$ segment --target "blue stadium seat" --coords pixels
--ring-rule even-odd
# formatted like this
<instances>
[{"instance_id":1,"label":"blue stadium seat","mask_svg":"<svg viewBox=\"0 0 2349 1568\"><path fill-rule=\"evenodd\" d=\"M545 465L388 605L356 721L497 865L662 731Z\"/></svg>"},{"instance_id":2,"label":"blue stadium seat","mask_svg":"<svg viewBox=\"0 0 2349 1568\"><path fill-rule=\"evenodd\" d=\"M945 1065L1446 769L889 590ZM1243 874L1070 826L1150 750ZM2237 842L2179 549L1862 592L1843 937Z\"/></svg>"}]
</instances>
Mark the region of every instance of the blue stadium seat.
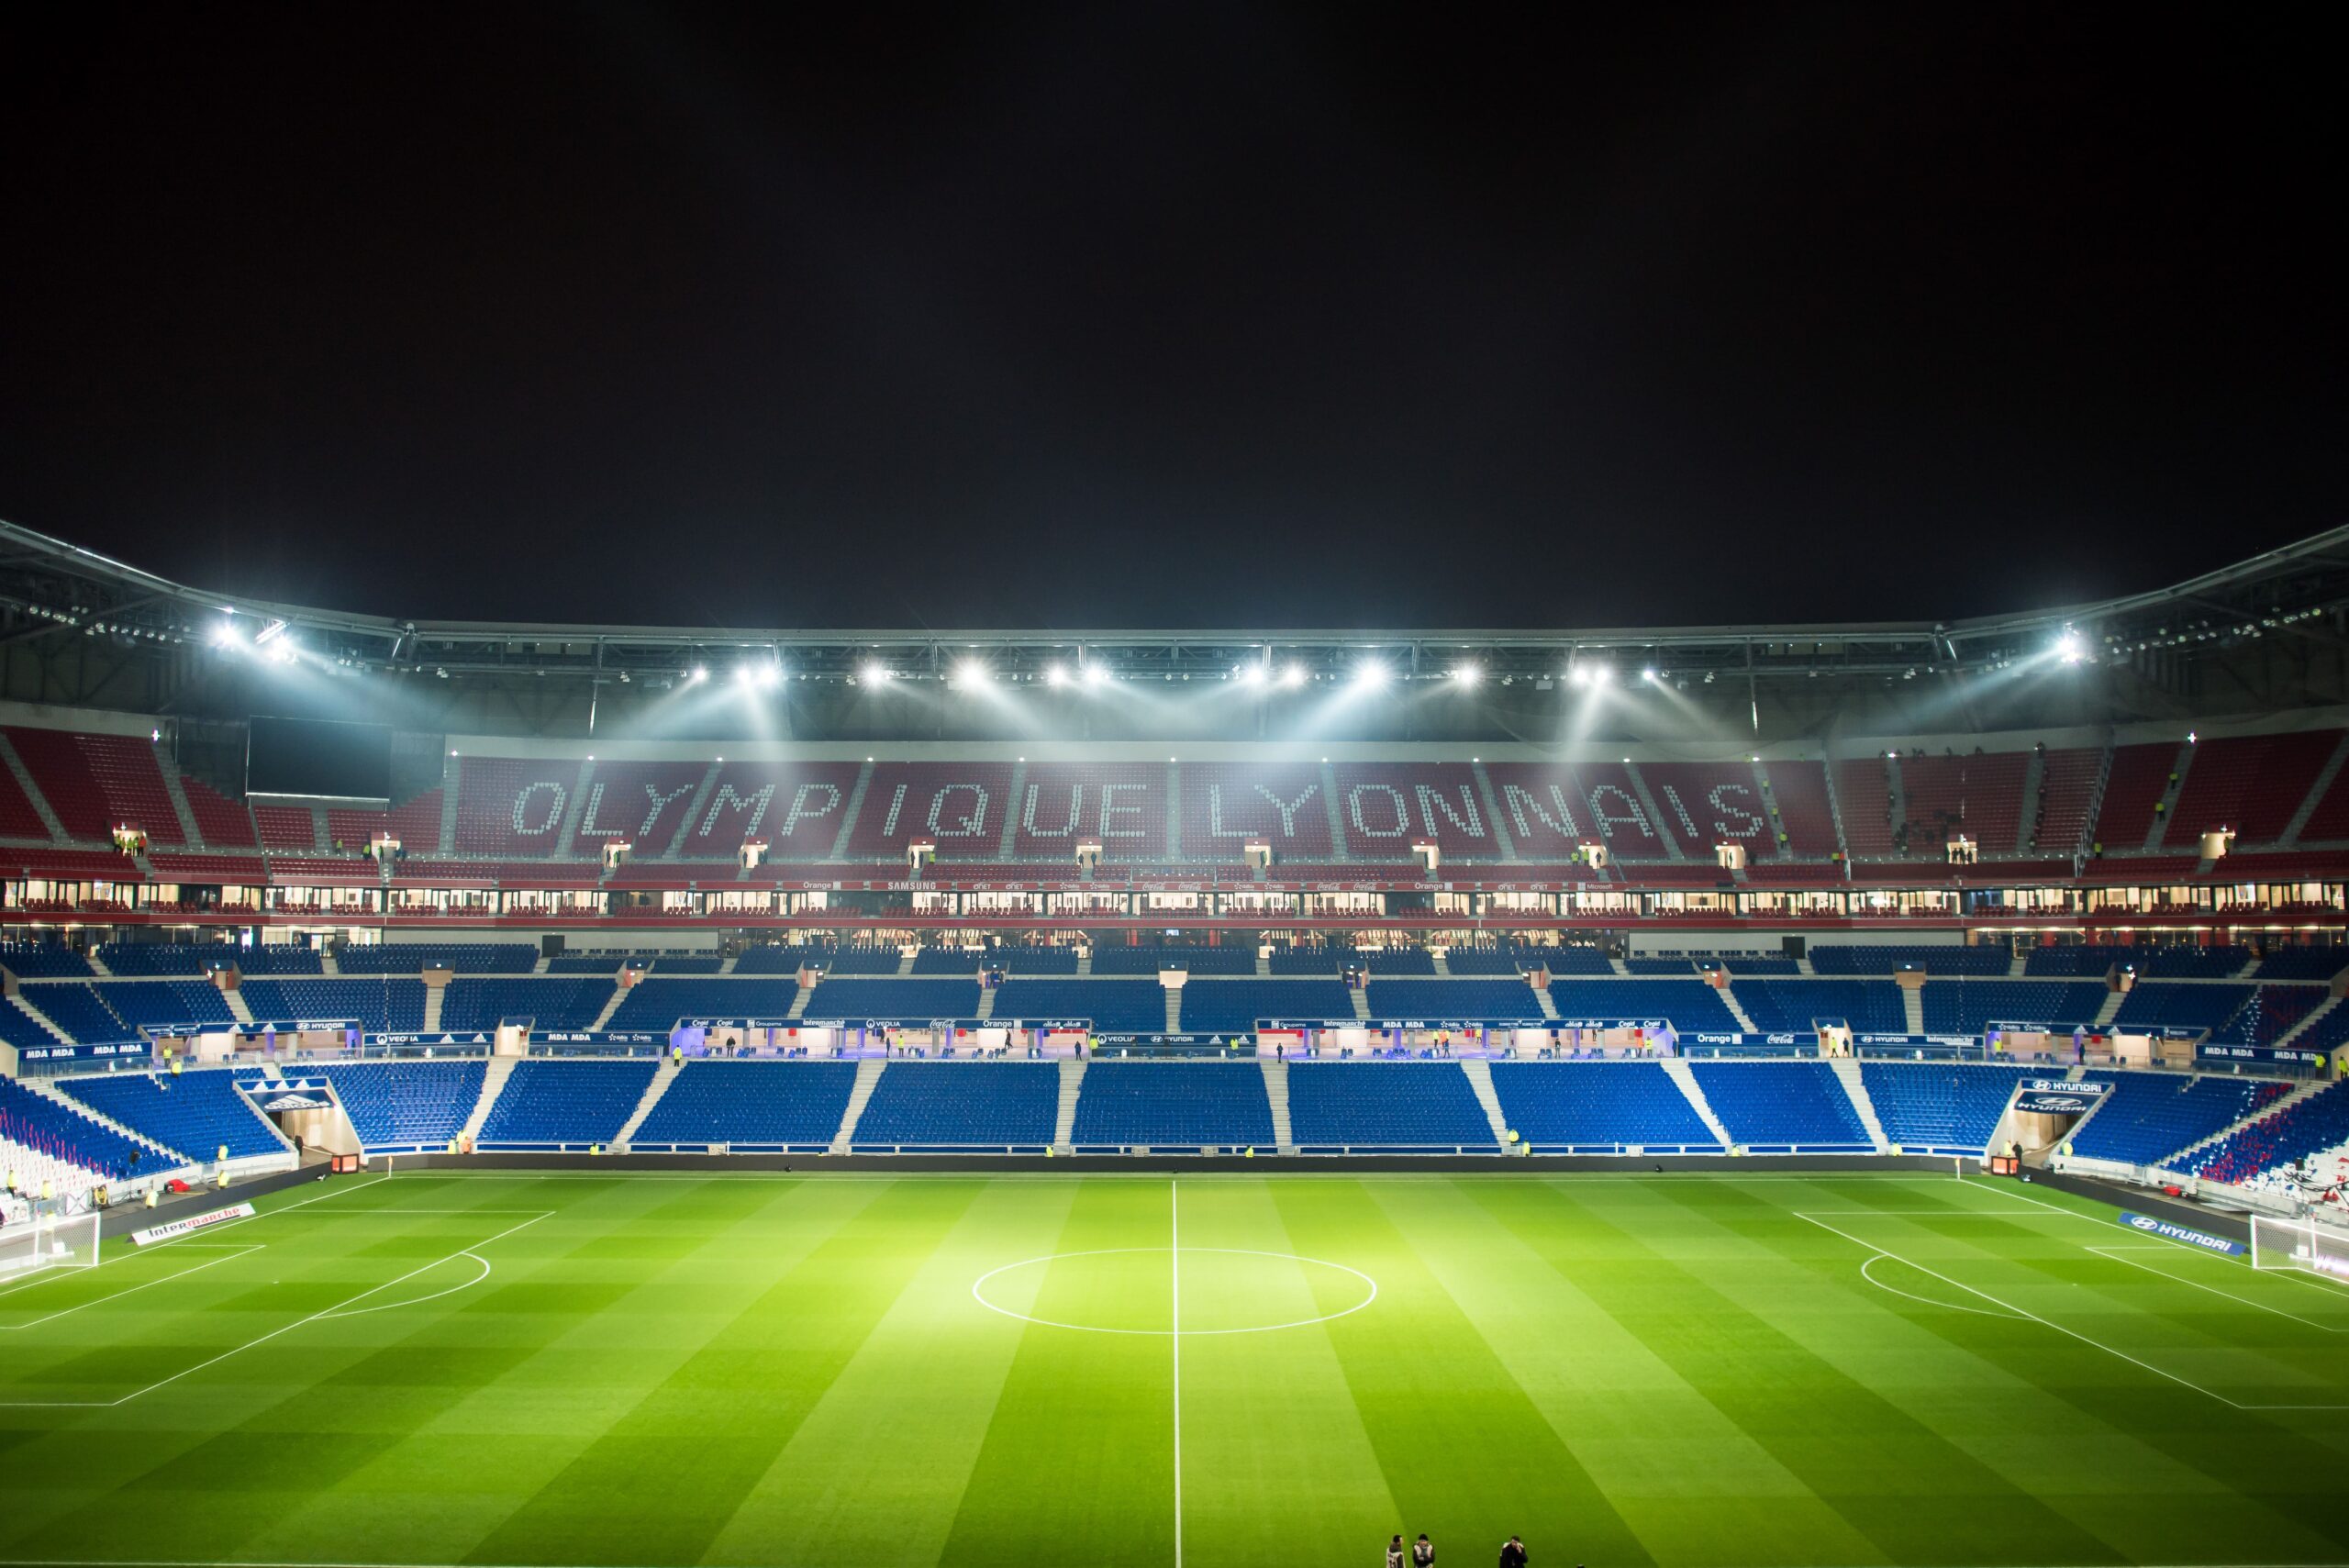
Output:
<instances>
[{"instance_id":1,"label":"blue stadium seat","mask_svg":"<svg viewBox=\"0 0 2349 1568\"><path fill-rule=\"evenodd\" d=\"M337 967L343 974L418 974L425 968L447 968L460 973L528 973L534 971L538 951L528 943L426 943L387 942L343 948L337 955Z\"/></svg>"},{"instance_id":2,"label":"blue stadium seat","mask_svg":"<svg viewBox=\"0 0 2349 1568\"><path fill-rule=\"evenodd\" d=\"M783 1019L790 1013L800 990L795 979L770 977L747 978L723 977L662 978L656 973L629 991L607 1024L609 1030L666 1033L683 1018Z\"/></svg>"},{"instance_id":3,"label":"blue stadium seat","mask_svg":"<svg viewBox=\"0 0 2349 1568\"><path fill-rule=\"evenodd\" d=\"M1090 969L1093 975L1155 976L1163 968L1182 969L1193 975L1253 975L1257 971L1253 946L1193 947L1134 947L1104 943L1095 946Z\"/></svg>"},{"instance_id":4,"label":"blue stadium seat","mask_svg":"<svg viewBox=\"0 0 2349 1568\"><path fill-rule=\"evenodd\" d=\"M1375 974L1365 986L1365 996L1372 1017L1386 1019L1540 1025L1546 1018L1531 987L1519 981L1491 979L1440 980L1381 979Z\"/></svg>"},{"instance_id":5,"label":"blue stadium seat","mask_svg":"<svg viewBox=\"0 0 2349 1568\"><path fill-rule=\"evenodd\" d=\"M1459 1063L1449 1062L1300 1062L1289 1065L1287 1077L1292 1136L1302 1151L1330 1153L1345 1148L1379 1149L1408 1152L1498 1152L1492 1126Z\"/></svg>"},{"instance_id":6,"label":"blue stadium seat","mask_svg":"<svg viewBox=\"0 0 2349 1568\"><path fill-rule=\"evenodd\" d=\"M318 1074L329 1082L369 1153L444 1150L463 1128L481 1095L487 1067L484 1060L339 1063L288 1069L296 1078Z\"/></svg>"},{"instance_id":7,"label":"blue stadium seat","mask_svg":"<svg viewBox=\"0 0 2349 1568\"><path fill-rule=\"evenodd\" d=\"M421 978L388 977L360 979L256 979L244 982L240 989L248 1009L257 1021L283 1024L297 1020L353 1020L369 1032L422 1030L426 1006L426 989Z\"/></svg>"},{"instance_id":8,"label":"blue stadium seat","mask_svg":"<svg viewBox=\"0 0 2349 1568\"><path fill-rule=\"evenodd\" d=\"M1757 1152L1824 1151L1872 1152L1874 1146L1854 1107L1829 1063L1819 1062L1764 1062L1699 1061L1691 1069L1709 1105L1737 1143Z\"/></svg>"},{"instance_id":9,"label":"blue stadium seat","mask_svg":"<svg viewBox=\"0 0 2349 1568\"><path fill-rule=\"evenodd\" d=\"M1815 975L1828 976L1889 975L1903 968L1921 968L1930 975L2003 977L2010 972L2011 954L2004 946L1972 946L1951 944L1811 944L1808 952Z\"/></svg>"},{"instance_id":10,"label":"blue stadium seat","mask_svg":"<svg viewBox=\"0 0 2349 1568\"><path fill-rule=\"evenodd\" d=\"M1765 1031L1806 1031L1817 1019L1841 1018L1856 1032L1907 1033L1906 1007L1898 984L1889 980L1780 978L1739 979L1732 984L1740 1004L1758 1028Z\"/></svg>"},{"instance_id":11,"label":"blue stadium seat","mask_svg":"<svg viewBox=\"0 0 2349 1568\"><path fill-rule=\"evenodd\" d=\"M1496 947L1476 947L1462 945L1450 948L1445 962L1447 970L1454 976L1491 976L1505 977L1520 973L1520 959L1514 950Z\"/></svg>"},{"instance_id":12,"label":"blue stadium seat","mask_svg":"<svg viewBox=\"0 0 2349 1568\"><path fill-rule=\"evenodd\" d=\"M974 1018L982 993L976 980L921 979L885 980L854 977L827 978L817 987L804 1012L807 1018L829 1020L895 1019L919 1020Z\"/></svg>"},{"instance_id":13,"label":"blue stadium seat","mask_svg":"<svg viewBox=\"0 0 2349 1568\"><path fill-rule=\"evenodd\" d=\"M111 1011L134 1032L142 1026L194 1024L227 1029L237 1023L217 985L206 980L151 980L145 981L97 983L95 988Z\"/></svg>"},{"instance_id":14,"label":"blue stadium seat","mask_svg":"<svg viewBox=\"0 0 2349 1568\"><path fill-rule=\"evenodd\" d=\"M1355 1018L1351 993L1341 980L1193 979L1181 989L1181 1027L1186 1032L1226 1036L1251 1032L1259 1019L1346 1020Z\"/></svg>"},{"instance_id":15,"label":"blue stadium seat","mask_svg":"<svg viewBox=\"0 0 2349 1568\"><path fill-rule=\"evenodd\" d=\"M890 1062L881 1074L854 1133L853 1147L860 1151L885 1151L898 1148L971 1152L1041 1151L1051 1143L1057 1110L1059 1077L1058 1064L1047 1062L938 1062L898 1060Z\"/></svg>"},{"instance_id":16,"label":"blue stadium seat","mask_svg":"<svg viewBox=\"0 0 2349 1568\"><path fill-rule=\"evenodd\" d=\"M828 1150L844 1117L856 1075L857 1063L844 1061L796 1062L706 1059L687 1061L629 1140L633 1150L726 1145L737 1151L815 1152Z\"/></svg>"},{"instance_id":17,"label":"blue stadium seat","mask_svg":"<svg viewBox=\"0 0 2349 1568\"><path fill-rule=\"evenodd\" d=\"M168 1157L15 1080L0 1076L0 1136L116 1181L168 1166Z\"/></svg>"},{"instance_id":18,"label":"blue stadium seat","mask_svg":"<svg viewBox=\"0 0 2349 1568\"><path fill-rule=\"evenodd\" d=\"M1941 979L1930 979L1920 994L1926 1029L1932 1033L1982 1034L1990 1023L2044 1022L2063 1033L2076 1025L2091 1025L2110 994L2101 981Z\"/></svg>"},{"instance_id":19,"label":"blue stadium seat","mask_svg":"<svg viewBox=\"0 0 2349 1568\"><path fill-rule=\"evenodd\" d=\"M2140 982L2131 989L2113 1019L2117 1029L2217 1030L2252 1000L2255 988L2250 984L2196 984Z\"/></svg>"},{"instance_id":20,"label":"blue stadium seat","mask_svg":"<svg viewBox=\"0 0 2349 1568\"><path fill-rule=\"evenodd\" d=\"M443 1030L471 1033L494 1029L505 1017L529 1017L540 1030L580 1030L589 1027L612 997L615 983L609 976L549 976L543 977L457 977L444 990L440 1021Z\"/></svg>"},{"instance_id":21,"label":"blue stadium seat","mask_svg":"<svg viewBox=\"0 0 2349 1568\"><path fill-rule=\"evenodd\" d=\"M586 1146L609 1143L621 1130L650 1086L659 1063L651 1058L573 1061L528 1060L516 1063L484 1124L475 1146L484 1150Z\"/></svg>"},{"instance_id":22,"label":"blue stadium seat","mask_svg":"<svg viewBox=\"0 0 2349 1568\"><path fill-rule=\"evenodd\" d=\"M1561 1019L1640 1021L1657 1019L1668 1021L1676 1031L1735 1031L1742 1028L1711 984L1700 980L1609 980L1554 977L1549 988L1553 1006Z\"/></svg>"},{"instance_id":23,"label":"blue stadium seat","mask_svg":"<svg viewBox=\"0 0 2349 1568\"><path fill-rule=\"evenodd\" d=\"M74 1040L83 1044L136 1039L137 1032L116 1015L88 983L68 982L27 983L18 994Z\"/></svg>"},{"instance_id":24,"label":"blue stadium seat","mask_svg":"<svg viewBox=\"0 0 2349 1568\"><path fill-rule=\"evenodd\" d=\"M1870 1062L1862 1062L1863 1083L1889 1142L1911 1152L1983 1154L2020 1079L2049 1071L1986 1064Z\"/></svg>"},{"instance_id":25,"label":"blue stadium seat","mask_svg":"<svg viewBox=\"0 0 2349 1568\"><path fill-rule=\"evenodd\" d=\"M204 1070L171 1075L128 1073L57 1080L57 1089L141 1136L179 1152L190 1163L206 1163L226 1145L231 1159L291 1152L287 1146L237 1087L238 1073L225 1070Z\"/></svg>"},{"instance_id":26,"label":"blue stadium seat","mask_svg":"<svg viewBox=\"0 0 2349 1568\"><path fill-rule=\"evenodd\" d=\"M0 964L21 979L88 978L95 973L82 955L59 944L44 943L0 942Z\"/></svg>"},{"instance_id":27,"label":"blue stadium seat","mask_svg":"<svg viewBox=\"0 0 2349 1568\"><path fill-rule=\"evenodd\" d=\"M1720 1153L1720 1142L1671 1077L1654 1062L1500 1062L1490 1064L1491 1076L1508 1127L1539 1153L1607 1153L1631 1145L1659 1152Z\"/></svg>"},{"instance_id":28,"label":"blue stadium seat","mask_svg":"<svg viewBox=\"0 0 2349 1568\"><path fill-rule=\"evenodd\" d=\"M1078 1152L1110 1151L1138 1146L1188 1150L1209 1148L1272 1148L1275 1133L1263 1071L1254 1061L1241 1062L1093 1062L1085 1070L1072 1139Z\"/></svg>"},{"instance_id":29,"label":"blue stadium seat","mask_svg":"<svg viewBox=\"0 0 2349 1568\"><path fill-rule=\"evenodd\" d=\"M1161 1033L1166 1029L1166 991L1155 980L1130 979L1101 981L1052 978L1008 979L998 988L990 1018L1000 1020L1090 1020L1097 1033Z\"/></svg>"},{"instance_id":30,"label":"blue stadium seat","mask_svg":"<svg viewBox=\"0 0 2349 1568\"><path fill-rule=\"evenodd\" d=\"M2069 1141L2072 1153L2082 1158L2152 1166L2273 1103L2288 1092L2288 1085L2279 1081L2249 1077L2185 1076L2157 1073L2121 1073L2098 1075L2098 1080L2111 1083L2102 1103L2081 1123Z\"/></svg>"}]
</instances>

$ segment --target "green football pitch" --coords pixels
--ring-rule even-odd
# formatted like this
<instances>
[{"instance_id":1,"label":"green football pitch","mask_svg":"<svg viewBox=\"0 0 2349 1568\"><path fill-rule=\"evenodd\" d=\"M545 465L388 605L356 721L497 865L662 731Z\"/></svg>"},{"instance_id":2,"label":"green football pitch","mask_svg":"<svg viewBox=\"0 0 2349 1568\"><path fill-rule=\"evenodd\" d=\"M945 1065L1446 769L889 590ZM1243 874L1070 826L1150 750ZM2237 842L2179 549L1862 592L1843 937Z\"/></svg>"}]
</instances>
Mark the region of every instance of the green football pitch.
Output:
<instances>
[{"instance_id":1,"label":"green football pitch","mask_svg":"<svg viewBox=\"0 0 2349 1568\"><path fill-rule=\"evenodd\" d=\"M338 1178L262 1200L259 1217L0 1288L0 1562L443 1564L1374 1564L1391 1532L1430 1532L1445 1564L1487 1563L1513 1530L1542 1564L2024 1564L2316 1562L2349 1558L2349 1289L2142 1236L2103 1207L2008 1182L1756 1173L1728 1176L1311 1175L1288 1177L437 1174Z\"/></svg>"}]
</instances>

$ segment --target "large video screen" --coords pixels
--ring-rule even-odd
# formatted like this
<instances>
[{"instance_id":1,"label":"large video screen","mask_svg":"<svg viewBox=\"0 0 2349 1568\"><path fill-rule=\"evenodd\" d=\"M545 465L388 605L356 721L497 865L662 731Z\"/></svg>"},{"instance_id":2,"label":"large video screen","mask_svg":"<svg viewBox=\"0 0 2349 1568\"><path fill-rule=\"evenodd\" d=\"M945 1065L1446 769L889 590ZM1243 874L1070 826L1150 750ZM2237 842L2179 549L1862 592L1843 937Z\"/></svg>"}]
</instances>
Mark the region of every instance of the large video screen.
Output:
<instances>
[{"instance_id":1,"label":"large video screen","mask_svg":"<svg viewBox=\"0 0 2349 1568\"><path fill-rule=\"evenodd\" d=\"M246 787L248 795L294 797L380 803L389 800L393 729L384 725L256 716L250 720Z\"/></svg>"}]
</instances>

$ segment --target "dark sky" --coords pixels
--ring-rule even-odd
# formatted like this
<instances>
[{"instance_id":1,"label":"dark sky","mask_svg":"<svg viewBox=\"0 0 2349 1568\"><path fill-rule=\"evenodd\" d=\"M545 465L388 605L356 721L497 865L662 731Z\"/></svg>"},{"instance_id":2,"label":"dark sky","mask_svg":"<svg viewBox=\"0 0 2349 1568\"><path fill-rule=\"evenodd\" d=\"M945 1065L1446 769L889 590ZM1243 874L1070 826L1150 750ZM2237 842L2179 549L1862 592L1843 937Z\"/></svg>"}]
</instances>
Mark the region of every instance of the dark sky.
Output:
<instances>
[{"instance_id":1,"label":"dark sky","mask_svg":"<svg viewBox=\"0 0 2349 1568\"><path fill-rule=\"evenodd\" d=\"M2332 50L2267 7L1611 7L1531 31L1450 8L1082 6L1002 15L769 6L740 15L597 6L8 6L0 27L0 517L228 590L420 617L835 626L1555 626L1954 617L2152 586L2349 519L2343 505L2343 113Z\"/></svg>"}]
</instances>

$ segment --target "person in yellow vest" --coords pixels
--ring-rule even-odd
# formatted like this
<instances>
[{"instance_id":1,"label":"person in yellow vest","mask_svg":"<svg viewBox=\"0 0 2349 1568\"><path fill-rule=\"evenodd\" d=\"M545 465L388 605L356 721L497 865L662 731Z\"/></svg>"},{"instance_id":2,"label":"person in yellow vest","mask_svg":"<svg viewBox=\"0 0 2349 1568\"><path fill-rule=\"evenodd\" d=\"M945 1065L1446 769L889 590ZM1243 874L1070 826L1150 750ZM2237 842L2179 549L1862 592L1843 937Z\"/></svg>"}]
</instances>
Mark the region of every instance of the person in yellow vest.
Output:
<instances>
[{"instance_id":1,"label":"person in yellow vest","mask_svg":"<svg viewBox=\"0 0 2349 1568\"><path fill-rule=\"evenodd\" d=\"M151 1184L146 1191L144 1201L145 1207L151 1210L157 1207L158 1199L157 1190Z\"/></svg>"}]
</instances>

